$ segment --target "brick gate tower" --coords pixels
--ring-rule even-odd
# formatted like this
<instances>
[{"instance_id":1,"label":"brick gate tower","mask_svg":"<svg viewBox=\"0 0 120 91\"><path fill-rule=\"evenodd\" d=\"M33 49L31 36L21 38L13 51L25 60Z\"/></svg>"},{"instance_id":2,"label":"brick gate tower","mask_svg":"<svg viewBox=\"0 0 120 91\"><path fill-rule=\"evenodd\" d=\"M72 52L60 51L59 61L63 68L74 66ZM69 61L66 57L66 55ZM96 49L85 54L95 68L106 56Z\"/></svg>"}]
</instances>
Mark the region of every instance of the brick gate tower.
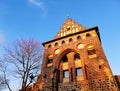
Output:
<instances>
[{"instance_id":1,"label":"brick gate tower","mask_svg":"<svg viewBox=\"0 0 120 91\"><path fill-rule=\"evenodd\" d=\"M114 79L113 75L106 57L103 50L101 43L99 31L97 26L90 28L83 27L82 25L74 21L70 18L68 18L62 26L60 30L54 38L54 39L43 43L44 49L44 53L42 65L41 73L33 87L35 91L119 91L115 80Z\"/></svg>"}]
</instances>

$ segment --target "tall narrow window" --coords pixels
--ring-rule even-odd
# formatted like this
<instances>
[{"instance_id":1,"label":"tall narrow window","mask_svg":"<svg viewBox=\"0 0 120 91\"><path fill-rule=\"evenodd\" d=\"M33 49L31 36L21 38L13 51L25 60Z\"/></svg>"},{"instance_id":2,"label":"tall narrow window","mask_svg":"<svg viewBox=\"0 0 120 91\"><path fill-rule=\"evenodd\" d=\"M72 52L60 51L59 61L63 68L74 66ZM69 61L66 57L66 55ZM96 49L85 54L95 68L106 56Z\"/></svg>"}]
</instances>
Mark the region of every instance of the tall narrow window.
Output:
<instances>
[{"instance_id":1,"label":"tall narrow window","mask_svg":"<svg viewBox=\"0 0 120 91\"><path fill-rule=\"evenodd\" d=\"M68 70L64 70L63 73L63 78L68 78L69 76L69 71Z\"/></svg>"},{"instance_id":2,"label":"tall narrow window","mask_svg":"<svg viewBox=\"0 0 120 91\"><path fill-rule=\"evenodd\" d=\"M66 55L64 57L63 55L62 61L64 62L68 62L68 59Z\"/></svg>"},{"instance_id":3,"label":"tall narrow window","mask_svg":"<svg viewBox=\"0 0 120 91\"><path fill-rule=\"evenodd\" d=\"M79 60L80 58L80 56L77 52L74 56L74 60Z\"/></svg>"},{"instance_id":4,"label":"tall narrow window","mask_svg":"<svg viewBox=\"0 0 120 91\"><path fill-rule=\"evenodd\" d=\"M82 68L76 68L76 75L77 81L82 81L83 79L83 77Z\"/></svg>"},{"instance_id":5,"label":"tall narrow window","mask_svg":"<svg viewBox=\"0 0 120 91\"><path fill-rule=\"evenodd\" d=\"M81 76L82 74L82 68L76 68L76 76Z\"/></svg>"},{"instance_id":6,"label":"tall narrow window","mask_svg":"<svg viewBox=\"0 0 120 91\"><path fill-rule=\"evenodd\" d=\"M49 55L48 57L47 64L48 67L53 65L53 55Z\"/></svg>"},{"instance_id":7,"label":"tall narrow window","mask_svg":"<svg viewBox=\"0 0 120 91\"><path fill-rule=\"evenodd\" d=\"M68 70L64 70L63 73L63 82L69 82L69 71Z\"/></svg>"}]
</instances>

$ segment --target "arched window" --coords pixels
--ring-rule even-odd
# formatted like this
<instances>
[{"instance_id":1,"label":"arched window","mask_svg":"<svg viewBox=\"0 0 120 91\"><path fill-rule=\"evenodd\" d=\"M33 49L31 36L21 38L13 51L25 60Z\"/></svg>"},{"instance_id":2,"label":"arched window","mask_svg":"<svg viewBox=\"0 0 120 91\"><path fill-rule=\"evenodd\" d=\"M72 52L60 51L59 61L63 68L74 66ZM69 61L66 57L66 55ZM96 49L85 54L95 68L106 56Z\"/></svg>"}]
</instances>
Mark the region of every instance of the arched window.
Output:
<instances>
[{"instance_id":1,"label":"arched window","mask_svg":"<svg viewBox=\"0 0 120 91\"><path fill-rule=\"evenodd\" d=\"M70 27L65 28L67 29L68 32L70 29Z\"/></svg>"},{"instance_id":2,"label":"arched window","mask_svg":"<svg viewBox=\"0 0 120 91\"><path fill-rule=\"evenodd\" d=\"M68 62L68 59L66 55L64 57L63 55L62 61L64 62Z\"/></svg>"},{"instance_id":3,"label":"arched window","mask_svg":"<svg viewBox=\"0 0 120 91\"><path fill-rule=\"evenodd\" d=\"M65 41L63 39L62 44L65 44Z\"/></svg>"},{"instance_id":4,"label":"arched window","mask_svg":"<svg viewBox=\"0 0 120 91\"><path fill-rule=\"evenodd\" d=\"M63 82L69 82L69 73L68 60L67 55L64 55L61 60L62 61L61 64L62 62L61 67L61 76L63 79L62 83Z\"/></svg>"},{"instance_id":5,"label":"arched window","mask_svg":"<svg viewBox=\"0 0 120 91\"><path fill-rule=\"evenodd\" d=\"M80 40L82 38L79 36L77 36L77 40Z\"/></svg>"},{"instance_id":6,"label":"arched window","mask_svg":"<svg viewBox=\"0 0 120 91\"><path fill-rule=\"evenodd\" d=\"M89 37L92 36L88 33L87 32L86 37Z\"/></svg>"},{"instance_id":7,"label":"arched window","mask_svg":"<svg viewBox=\"0 0 120 91\"><path fill-rule=\"evenodd\" d=\"M62 57L60 61L59 68L60 72L59 70L59 74L58 78L60 83L64 83L75 82L84 80L83 76L82 67L82 60L80 60L80 54L76 52L72 52L74 51L70 52L66 54Z\"/></svg>"},{"instance_id":8,"label":"arched window","mask_svg":"<svg viewBox=\"0 0 120 91\"><path fill-rule=\"evenodd\" d=\"M80 56L77 52L74 56L74 60L79 60L80 58Z\"/></svg>"},{"instance_id":9,"label":"arched window","mask_svg":"<svg viewBox=\"0 0 120 91\"><path fill-rule=\"evenodd\" d=\"M73 42L73 39L71 38L70 37L69 42Z\"/></svg>"},{"instance_id":10,"label":"arched window","mask_svg":"<svg viewBox=\"0 0 120 91\"><path fill-rule=\"evenodd\" d=\"M51 48L51 44L47 46L49 47L47 48Z\"/></svg>"},{"instance_id":11,"label":"arched window","mask_svg":"<svg viewBox=\"0 0 120 91\"><path fill-rule=\"evenodd\" d=\"M58 43L56 41L55 46L58 46Z\"/></svg>"}]
</instances>

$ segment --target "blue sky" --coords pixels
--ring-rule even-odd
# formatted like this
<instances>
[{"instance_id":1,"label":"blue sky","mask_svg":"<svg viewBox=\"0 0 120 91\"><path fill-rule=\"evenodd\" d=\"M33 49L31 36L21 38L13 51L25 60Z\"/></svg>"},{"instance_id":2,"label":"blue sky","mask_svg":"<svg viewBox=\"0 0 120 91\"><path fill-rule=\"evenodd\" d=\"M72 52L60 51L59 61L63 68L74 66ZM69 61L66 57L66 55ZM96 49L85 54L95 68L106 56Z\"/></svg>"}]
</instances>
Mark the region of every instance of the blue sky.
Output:
<instances>
[{"instance_id":1,"label":"blue sky","mask_svg":"<svg viewBox=\"0 0 120 91\"><path fill-rule=\"evenodd\" d=\"M64 22L67 18L67 16L68 16L80 24L89 28L94 26L98 26L99 28L100 33L102 42L102 45L114 75L119 74L120 74L120 69L119 71L120 63L120 59L119 61L120 52L119 54L120 48L120 20L120 0L0 0L0 54L4 53L2 47L12 43L17 39L21 39L22 38L26 39L31 37L32 38L36 39L37 41L44 42L53 39L53 38L57 33Z\"/></svg>"}]
</instances>

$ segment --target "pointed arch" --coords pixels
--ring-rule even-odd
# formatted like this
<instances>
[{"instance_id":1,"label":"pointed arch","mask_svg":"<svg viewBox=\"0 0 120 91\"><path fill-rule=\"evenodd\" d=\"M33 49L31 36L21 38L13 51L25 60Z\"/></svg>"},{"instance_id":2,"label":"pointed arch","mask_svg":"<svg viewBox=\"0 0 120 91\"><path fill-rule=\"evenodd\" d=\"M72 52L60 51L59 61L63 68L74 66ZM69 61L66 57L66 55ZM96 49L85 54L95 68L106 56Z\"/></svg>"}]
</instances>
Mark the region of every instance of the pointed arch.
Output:
<instances>
[{"instance_id":1,"label":"pointed arch","mask_svg":"<svg viewBox=\"0 0 120 91\"><path fill-rule=\"evenodd\" d=\"M79 60L80 58L80 54L76 53L74 55L74 60Z\"/></svg>"},{"instance_id":2,"label":"pointed arch","mask_svg":"<svg viewBox=\"0 0 120 91\"><path fill-rule=\"evenodd\" d=\"M58 79L59 79L57 83L61 83L68 82L66 83L77 81L82 81L83 79L83 71L82 64L80 59L80 55L78 51L80 50L77 51L73 49L67 49L60 53L59 56L58 55L56 59L57 59L56 63L57 61L56 65L56 69L59 70L59 75ZM76 61L74 60L75 56L77 58ZM71 63L72 61L72 65ZM77 74L74 74L75 73Z\"/></svg>"},{"instance_id":3,"label":"pointed arch","mask_svg":"<svg viewBox=\"0 0 120 91\"><path fill-rule=\"evenodd\" d=\"M64 50L63 52L60 52L62 53L58 55L56 59L57 59L56 63L57 61L56 65L56 68L60 68L59 67L61 60L62 59L64 55L68 54L70 52L74 52L78 53L76 50L72 49L68 49Z\"/></svg>"}]
</instances>

